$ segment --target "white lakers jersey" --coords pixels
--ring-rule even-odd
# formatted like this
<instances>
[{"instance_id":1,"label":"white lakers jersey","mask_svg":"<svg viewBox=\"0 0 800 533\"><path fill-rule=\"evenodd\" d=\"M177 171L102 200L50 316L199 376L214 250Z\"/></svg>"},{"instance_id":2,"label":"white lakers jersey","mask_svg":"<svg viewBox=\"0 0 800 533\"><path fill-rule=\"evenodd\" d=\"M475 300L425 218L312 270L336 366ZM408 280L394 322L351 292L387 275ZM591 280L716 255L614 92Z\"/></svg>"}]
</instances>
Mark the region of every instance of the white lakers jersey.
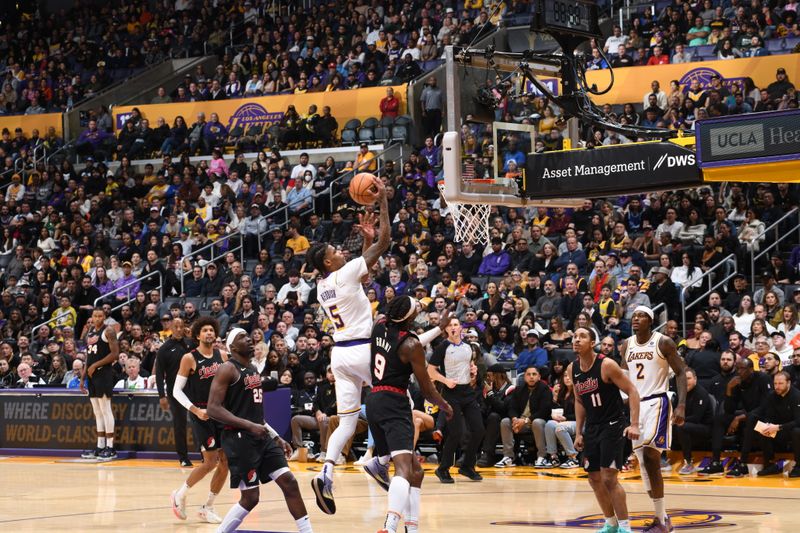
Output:
<instances>
[{"instance_id":1,"label":"white lakers jersey","mask_svg":"<svg viewBox=\"0 0 800 533\"><path fill-rule=\"evenodd\" d=\"M643 344L638 344L635 335L631 336L627 342L626 353L623 355L626 361L628 369L628 376L638 391L640 398L668 392L669 385L670 365L659 349L659 342L663 335L654 331L649 340Z\"/></svg>"},{"instance_id":2,"label":"white lakers jersey","mask_svg":"<svg viewBox=\"0 0 800 533\"><path fill-rule=\"evenodd\" d=\"M334 324L335 330L333 336L334 342L340 342L359 339L370 339L373 325L371 305L362 287L361 278L368 273L367 265L362 256L348 262L340 269L331 273L317 283L317 299L330 321Z\"/></svg>"}]
</instances>

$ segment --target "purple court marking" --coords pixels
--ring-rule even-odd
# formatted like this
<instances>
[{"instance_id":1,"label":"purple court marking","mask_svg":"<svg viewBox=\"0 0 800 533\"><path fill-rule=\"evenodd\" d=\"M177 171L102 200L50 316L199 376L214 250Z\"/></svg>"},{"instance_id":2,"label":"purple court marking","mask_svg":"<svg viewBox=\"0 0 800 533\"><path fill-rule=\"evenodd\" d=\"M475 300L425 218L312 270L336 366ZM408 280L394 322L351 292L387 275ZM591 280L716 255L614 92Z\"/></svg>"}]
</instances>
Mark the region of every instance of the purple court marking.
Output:
<instances>
[{"instance_id":1,"label":"purple court marking","mask_svg":"<svg viewBox=\"0 0 800 533\"><path fill-rule=\"evenodd\" d=\"M237 529L236 531L239 533L291 533L289 532L280 532L274 531L254 530L247 530Z\"/></svg>"}]
</instances>

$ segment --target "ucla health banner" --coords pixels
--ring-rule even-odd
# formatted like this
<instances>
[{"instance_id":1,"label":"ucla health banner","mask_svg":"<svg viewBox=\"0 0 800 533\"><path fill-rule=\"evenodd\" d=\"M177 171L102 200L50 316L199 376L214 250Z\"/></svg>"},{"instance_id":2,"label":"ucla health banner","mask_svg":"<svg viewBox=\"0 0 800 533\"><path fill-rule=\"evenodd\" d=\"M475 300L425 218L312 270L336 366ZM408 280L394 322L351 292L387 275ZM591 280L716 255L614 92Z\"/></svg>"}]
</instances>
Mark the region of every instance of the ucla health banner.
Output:
<instances>
[{"instance_id":1,"label":"ucla health banner","mask_svg":"<svg viewBox=\"0 0 800 533\"><path fill-rule=\"evenodd\" d=\"M214 101L126 106L114 107L115 129L120 130L135 106L153 125L158 117L163 117L171 127L176 116L182 115L189 127L195 122L198 113L203 112L208 120L211 113L217 113L222 123L230 130L240 124L246 129L252 125L259 124L264 126L264 131L273 125L280 123L289 105L294 105L299 115L305 115L310 105L317 105L320 115L324 106L330 106L332 116L338 120L340 131L348 120L356 118L362 121L370 117L380 118L381 114L379 107L380 101L386 96L387 86L328 92L282 95ZM406 84L393 87L395 96L400 100L400 114L405 113L406 104L405 100Z\"/></svg>"},{"instance_id":2,"label":"ucla health banner","mask_svg":"<svg viewBox=\"0 0 800 533\"><path fill-rule=\"evenodd\" d=\"M33 129L38 129L41 137L45 137L50 126L54 127L58 136L63 136L63 122L61 113L50 113L46 114L22 115L6 116L0 117L0 131L6 128L11 132L12 138L14 135L14 131L17 127L21 127L26 137L29 138Z\"/></svg>"},{"instance_id":3,"label":"ucla health banner","mask_svg":"<svg viewBox=\"0 0 800 533\"><path fill-rule=\"evenodd\" d=\"M650 83L655 80L659 81L662 91L669 93L670 82L677 79L685 92L693 80L698 79L702 88L709 88L711 76L715 74L719 75L724 85L729 87L734 84L741 84L745 77L750 77L758 88L765 88L776 80L775 75L778 68L785 68L789 80L796 84L800 78L800 55L791 54L762 57L687 63L683 64L620 68L614 69L614 86L607 94L591 97L594 104L621 104L643 102L645 93L650 92ZM586 72L589 85L595 84L601 89L607 86L610 81L610 74L608 70Z\"/></svg>"},{"instance_id":4,"label":"ucla health banner","mask_svg":"<svg viewBox=\"0 0 800 533\"><path fill-rule=\"evenodd\" d=\"M96 437L95 420L89 398L77 391L61 389L21 389L0 391L0 449L18 448L33 449L77 450L90 448ZM112 409L115 421L115 448L126 451L173 452L175 439L172 423L172 411L164 411L160 408L158 395L153 391L116 392L112 400ZM291 389L280 389L265 393L264 407L265 418L276 431L288 438L290 431L291 405ZM192 431L188 431L189 450L197 450Z\"/></svg>"}]
</instances>

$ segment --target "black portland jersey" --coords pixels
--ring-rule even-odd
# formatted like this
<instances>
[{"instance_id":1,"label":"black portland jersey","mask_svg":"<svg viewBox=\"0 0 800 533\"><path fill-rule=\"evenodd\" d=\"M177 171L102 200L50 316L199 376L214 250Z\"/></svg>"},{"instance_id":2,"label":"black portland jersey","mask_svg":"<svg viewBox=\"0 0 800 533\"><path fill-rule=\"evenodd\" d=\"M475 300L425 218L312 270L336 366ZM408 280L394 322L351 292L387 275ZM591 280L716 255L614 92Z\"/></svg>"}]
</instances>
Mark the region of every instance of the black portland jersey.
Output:
<instances>
[{"instance_id":1,"label":"black portland jersey","mask_svg":"<svg viewBox=\"0 0 800 533\"><path fill-rule=\"evenodd\" d=\"M591 368L587 371L582 371L580 367L580 359L574 361L572 369L572 377L575 394L579 396L586 413L586 425L606 423L621 419L623 415L623 403L619 388L612 383L606 383L602 380L601 367L604 359L604 355L597 355Z\"/></svg>"},{"instance_id":2,"label":"black portland jersey","mask_svg":"<svg viewBox=\"0 0 800 533\"><path fill-rule=\"evenodd\" d=\"M234 365L239 372L239 378L230 384L224 399L224 405L227 410L237 417L245 419L260 425L264 425L262 378L255 368L243 365L232 357L227 361Z\"/></svg>"},{"instance_id":3,"label":"black portland jersey","mask_svg":"<svg viewBox=\"0 0 800 533\"><path fill-rule=\"evenodd\" d=\"M404 340L410 337L417 338L413 332L403 331L381 319L373 328L371 344L371 362L372 386L389 386L405 390L408 386L410 376L413 372L411 364L402 362L398 352L399 348Z\"/></svg>"},{"instance_id":4,"label":"black portland jersey","mask_svg":"<svg viewBox=\"0 0 800 533\"><path fill-rule=\"evenodd\" d=\"M218 349L213 349L212 357L205 357L197 348L190 352L195 361L195 370L188 378L188 396L194 405L204 408L207 404L212 381L218 370L224 362Z\"/></svg>"},{"instance_id":5,"label":"black portland jersey","mask_svg":"<svg viewBox=\"0 0 800 533\"><path fill-rule=\"evenodd\" d=\"M97 362L108 356L111 350L107 340L104 339L104 328L98 331L93 328L89 330L86 338L87 344L87 368Z\"/></svg>"}]
</instances>

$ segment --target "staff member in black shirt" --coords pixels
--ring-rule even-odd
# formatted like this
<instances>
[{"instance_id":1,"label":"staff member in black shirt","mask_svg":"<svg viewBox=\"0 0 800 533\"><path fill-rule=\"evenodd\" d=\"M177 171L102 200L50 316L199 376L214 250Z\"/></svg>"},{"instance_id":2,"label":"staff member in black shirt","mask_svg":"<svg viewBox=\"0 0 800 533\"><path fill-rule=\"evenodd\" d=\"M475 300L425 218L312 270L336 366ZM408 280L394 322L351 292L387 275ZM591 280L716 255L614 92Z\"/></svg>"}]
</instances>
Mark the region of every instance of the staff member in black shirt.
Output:
<instances>
[{"instance_id":1,"label":"staff member in black shirt","mask_svg":"<svg viewBox=\"0 0 800 533\"><path fill-rule=\"evenodd\" d=\"M683 425L673 425L673 433L681 448L684 458L684 463L679 471L679 475L690 475L696 472L692 458L692 446L700 441L706 441L710 440L714 414L710 396L704 387L698 384L697 372L692 368L686 368L687 390L685 416L685 421ZM677 401L676 397L672 400Z\"/></svg>"},{"instance_id":2,"label":"staff member in black shirt","mask_svg":"<svg viewBox=\"0 0 800 533\"><path fill-rule=\"evenodd\" d=\"M755 413L758 421L768 423L757 436L761 444L764 458L764 468L758 472L758 476L765 476L782 474L782 468L773 462L775 442L782 443L791 442L795 460L795 465L788 475L793 478L800 477L800 412L800 391L792 387L789 374L783 371L777 373L774 377L772 393L767 395Z\"/></svg>"},{"instance_id":3,"label":"staff member in black shirt","mask_svg":"<svg viewBox=\"0 0 800 533\"><path fill-rule=\"evenodd\" d=\"M188 456L187 441L187 411L172 395L174 384L183 355L191 351L193 345L189 343L185 333L184 321L180 318L175 318L172 322L172 335L160 348L156 357L156 381L160 405L163 411L171 411L175 440L175 446L181 466L186 467L193 466Z\"/></svg>"},{"instance_id":4,"label":"staff member in black shirt","mask_svg":"<svg viewBox=\"0 0 800 533\"><path fill-rule=\"evenodd\" d=\"M461 441L463 427L465 423L470 434L469 441L465 450L463 462L458 472L474 481L480 481L484 479L475 470L478 449L484 433L483 421L475 390L470 385L470 373L473 351L469 343L463 342L461 336L462 328L459 320L454 317L449 319L446 328L447 340L440 343L435 350L428 367L428 373L432 380L442 382L445 386L442 395L453 408L453 418L447 422L447 434L444 441L441 462L435 472L441 483L455 483L448 471L454 462L454 454Z\"/></svg>"}]
</instances>

